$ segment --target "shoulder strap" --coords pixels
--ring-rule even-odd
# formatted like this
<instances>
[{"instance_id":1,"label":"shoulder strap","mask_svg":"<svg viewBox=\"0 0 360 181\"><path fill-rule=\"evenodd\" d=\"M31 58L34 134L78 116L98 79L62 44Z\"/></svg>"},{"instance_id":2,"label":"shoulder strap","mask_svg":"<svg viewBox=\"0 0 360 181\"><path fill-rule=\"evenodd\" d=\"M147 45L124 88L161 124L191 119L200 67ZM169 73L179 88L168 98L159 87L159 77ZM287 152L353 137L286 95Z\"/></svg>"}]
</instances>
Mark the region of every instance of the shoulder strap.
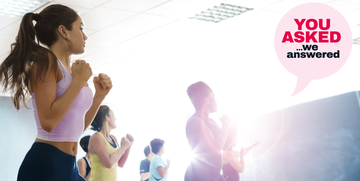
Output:
<instances>
[{"instance_id":1,"label":"shoulder strap","mask_svg":"<svg viewBox=\"0 0 360 181\"><path fill-rule=\"evenodd\" d=\"M118 147L116 142L114 140L111 135L109 135L111 139L112 139L114 144L111 144L105 137L101 132L96 132L98 133L104 138L105 142L109 143L113 148L115 144L116 148Z\"/></svg>"},{"instance_id":2,"label":"shoulder strap","mask_svg":"<svg viewBox=\"0 0 360 181\"><path fill-rule=\"evenodd\" d=\"M66 76L65 70L66 68L65 67L60 60L57 60L58 62L59 67L61 72L62 72L63 78L67 77Z\"/></svg>"},{"instance_id":3,"label":"shoulder strap","mask_svg":"<svg viewBox=\"0 0 360 181\"><path fill-rule=\"evenodd\" d=\"M111 135L109 135L113 142L116 147L118 147L117 143L113 138Z\"/></svg>"},{"instance_id":4,"label":"shoulder strap","mask_svg":"<svg viewBox=\"0 0 360 181\"><path fill-rule=\"evenodd\" d=\"M83 157L87 165L88 167L89 165L89 164L86 158L84 157Z\"/></svg>"}]
</instances>

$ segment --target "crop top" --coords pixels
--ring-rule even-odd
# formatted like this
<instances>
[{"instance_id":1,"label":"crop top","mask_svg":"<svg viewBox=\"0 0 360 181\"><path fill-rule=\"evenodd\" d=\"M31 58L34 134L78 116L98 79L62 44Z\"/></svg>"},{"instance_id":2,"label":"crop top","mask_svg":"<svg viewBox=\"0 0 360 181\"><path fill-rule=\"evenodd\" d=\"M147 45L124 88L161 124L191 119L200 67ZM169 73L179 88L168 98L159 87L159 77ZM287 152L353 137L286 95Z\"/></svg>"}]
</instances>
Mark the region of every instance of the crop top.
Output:
<instances>
[{"instance_id":1,"label":"crop top","mask_svg":"<svg viewBox=\"0 0 360 181\"><path fill-rule=\"evenodd\" d=\"M56 142L78 142L79 139L84 129L84 121L86 112L90 109L93 100L93 96L92 92L90 88L85 85L80 91L78 95L74 101L72 105L64 117L52 131L48 132L43 129L40 123L39 117L35 100L35 95L31 91L32 98L32 102L38 133L37 138L42 140ZM59 66L62 73L63 77L57 84L57 89L56 98L59 99L63 95L70 85L72 81L72 76L70 72L65 68L63 64L59 60Z\"/></svg>"}]
</instances>

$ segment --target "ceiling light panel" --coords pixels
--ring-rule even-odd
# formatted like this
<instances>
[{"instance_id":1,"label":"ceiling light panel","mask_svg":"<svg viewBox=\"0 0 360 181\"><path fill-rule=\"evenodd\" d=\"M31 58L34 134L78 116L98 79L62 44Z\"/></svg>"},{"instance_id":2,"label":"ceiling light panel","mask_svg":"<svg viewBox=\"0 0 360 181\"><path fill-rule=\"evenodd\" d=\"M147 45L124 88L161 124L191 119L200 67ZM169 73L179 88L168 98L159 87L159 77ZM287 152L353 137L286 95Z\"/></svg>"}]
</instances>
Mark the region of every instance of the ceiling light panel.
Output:
<instances>
[{"instance_id":1,"label":"ceiling light panel","mask_svg":"<svg viewBox=\"0 0 360 181\"><path fill-rule=\"evenodd\" d=\"M360 45L360 37L353 39L353 44Z\"/></svg>"},{"instance_id":2,"label":"ceiling light panel","mask_svg":"<svg viewBox=\"0 0 360 181\"><path fill-rule=\"evenodd\" d=\"M219 6L215 6L204 11L202 11L194 16L189 18L190 19L195 19L200 20L217 23L226 19L231 18L235 16L240 15L248 11L253 10L253 8L249 8L240 6L223 3L222 2Z\"/></svg>"},{"instance_id":3,"label":"ceiling light panel","mask_svg":"<svg viewBox=\"0 0 360 181\"><path fill-rule=\"evenodd\" d=\"M29 12L33 12L34 11L45 4L49 2L48 1L38 0L1 0L0 3L0 15L3 16L13 17L20 18L24 15Z\"/></svg>"}]
</instances>

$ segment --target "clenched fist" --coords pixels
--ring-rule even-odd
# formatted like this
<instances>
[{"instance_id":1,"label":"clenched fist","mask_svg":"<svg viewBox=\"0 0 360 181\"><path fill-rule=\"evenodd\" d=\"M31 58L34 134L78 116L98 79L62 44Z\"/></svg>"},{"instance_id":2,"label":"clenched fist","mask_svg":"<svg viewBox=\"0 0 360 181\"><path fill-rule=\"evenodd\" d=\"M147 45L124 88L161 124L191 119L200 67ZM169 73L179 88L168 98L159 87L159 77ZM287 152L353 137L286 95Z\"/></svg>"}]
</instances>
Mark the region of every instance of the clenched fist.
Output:
<instances>
[{"instance_id":1,"label":"clenched fist","mask_svg":"<svg viewBox=\"0 0 360 181\"><path fill-rule=\"evenodd\" d=\"M94 77L93 82L95 87L96 93L94 94L96 94L102 98L106 98L104 97L108 94L112 87L112 82L110 78L105 74L101 73L96 77Z\"/></svg>"},{"instance_id":2,"label":"clenched fist","mask_svg":"<svg viewBox=\"0 0 360 181\"><path fill-rule=\"evenodd\" d=\"M90 78L92 74L92 69L91 71L90 65L83 60L77 60L72 64L71 68L73 80L77 80L78 81L85 86L87 85L87 82L89 78Z\"/></svg>"}]
</instances>

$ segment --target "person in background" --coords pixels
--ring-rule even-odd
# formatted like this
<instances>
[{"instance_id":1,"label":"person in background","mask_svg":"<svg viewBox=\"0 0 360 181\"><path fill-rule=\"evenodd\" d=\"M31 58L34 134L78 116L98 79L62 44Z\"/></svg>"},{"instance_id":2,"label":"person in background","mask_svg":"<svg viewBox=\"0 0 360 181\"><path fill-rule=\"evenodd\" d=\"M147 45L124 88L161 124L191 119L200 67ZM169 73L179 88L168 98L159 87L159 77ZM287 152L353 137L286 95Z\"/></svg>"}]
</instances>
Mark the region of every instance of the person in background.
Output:
<instances>
[{"instance_id":1,"label":"person in background","mask_svg":"<svg viewBox=\"0 0 360 181\"><path fill-rule=\"evenodd\" d=\"M150 164L152 159L154 155L154 153L150 150L150 146L146 146L144 149L144 153L146 157L146 159L142 160L140 164L140 171L141 181L148 181L150 177L151 176L149 171L150 169Z\"/></svg>"},{"instance_id":2,"label":"person in background","mask_svg":"<svg viewBox=\"0 0 360 181\"><path fill-rule=\"evenodd\" d=\"M164 145L164 141L156 138L157 139L154 139L150 142L151 150L155 155L153 157L151 161L150 168L150 172L151 176L149 180L150 181L167 181L168 175L169 175L170 161L169 159L165 160L168 162L166 164L161 157L164 153L165 148Z\"/></svg>"},{"instance_id":3,"label":"person in background","mask_svg":"<svg viewBox=\"0 0 360 181\"><path fill-rule=\"evenodd\" d=\"M85 180L89 181L90 180L91 170L91 161L90 156L88 152L88 147L89 143L90 135L87 135L82 138L79 143L81 147L84 151L86 153L85 157L83 157L80 159L79 159L77 163L78 165L80 175L85 178Z\"/></svg>"},{"instance_id":4,"label":"person in background","mask_svg":"<svg viewBox=\"0 0 360 181\"><path fill-rule=\"evenodd\" d=\"M102 105L99 109L92 123L92 130L98 131L91 136L88 148L92 163L91 181L117 181L117 166L123 167L127 159L132 145L135 139L129 134L126 135L126 137L122 137L121 141L121 145L119 145L115 136L110 134L112 130L117 127L115 123L116 119L112 110L108 106Z\"/></svg>"},{"instance_id":5,"label":"person in background","mask_svg":"<svg viewBox=\"0 0 360 181\"><path fill-rule=\"evenodd\" d=\"M251 146L247 148L243 149L242 147L240 151L233 150L233 149L236 145L238 141L237 136L237 129L231 129L228 134L228 138L235 137L235 140L230 139L226 140L229 142L232 141L231 146L226 150L224 150L223 155L223 166L222 170L223 172L223 176L226 180L227 181L240 181L240 178L239 173L243 173L243 172L245 168L244 160L244 156L250 152L254 147L260 144L260 142L257 142ZM240 157L240 161L238 160Z\"/></svg>"},{"instance_id":6,"label":"person in background","mask_svg":"<svg viewBox=\"0 0 360 181\"><path fill-rule=\"evenodd\" d=\"M195 109L195 113L188 119L186 126L186 135L189 145L194 156L185 173L185 181L223 181L225 180L221 174L222 164L222 151L227 149L230 145L226 145L225 143L227 139L236 139L232 137L228 137L227 132L235 126L231 126L231 120L228 116L224 115L219 119L222 123L221 129L215 121L209 118L209 114L217 111L217 105L213 91L208 85L201 81L188 86L187 93Z\"/></svg>"}]
</instances>

